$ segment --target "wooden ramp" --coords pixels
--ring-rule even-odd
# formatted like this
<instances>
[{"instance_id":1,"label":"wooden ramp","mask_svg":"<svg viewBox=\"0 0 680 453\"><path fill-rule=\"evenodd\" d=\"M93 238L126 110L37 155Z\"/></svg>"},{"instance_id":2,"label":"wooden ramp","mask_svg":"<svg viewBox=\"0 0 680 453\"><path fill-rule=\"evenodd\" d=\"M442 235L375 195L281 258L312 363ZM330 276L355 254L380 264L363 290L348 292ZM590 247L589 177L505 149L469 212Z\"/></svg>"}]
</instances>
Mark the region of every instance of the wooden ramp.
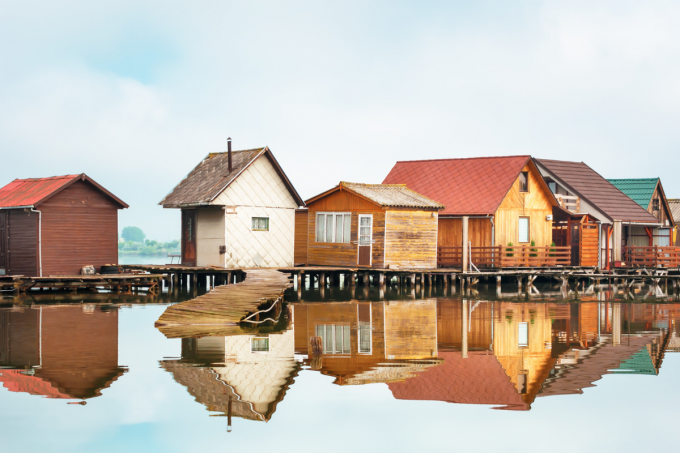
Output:
<instances>
[{"instance_id":1,"label":"wooden ramp","mask_svg":"<svg viewBox=\"0 0 680 453\"><path fill-rule=\"evenodd\" d=\"M259 306L267 302L273 302L283 297L284 290L291 285L287 275L272 269L255 269L246 271L246 280L236 284L218 286L208 293L191 300L171 306L164 312L154 325L168 338L182 338L202 336L244 334L255 330L253 325L251 328L238 326L241 320L249 314L257 311Z\"/></svg>"}]
</instances>

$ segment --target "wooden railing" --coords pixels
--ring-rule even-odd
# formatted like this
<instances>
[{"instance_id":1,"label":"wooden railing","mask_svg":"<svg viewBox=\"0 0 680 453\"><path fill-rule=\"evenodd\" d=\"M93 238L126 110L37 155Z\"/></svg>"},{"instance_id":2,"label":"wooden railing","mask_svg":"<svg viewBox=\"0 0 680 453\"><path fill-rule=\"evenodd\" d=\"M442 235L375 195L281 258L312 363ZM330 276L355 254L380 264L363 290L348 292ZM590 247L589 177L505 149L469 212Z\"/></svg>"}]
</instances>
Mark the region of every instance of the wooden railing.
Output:
<instances>
[{"instance_id":1,"label":"wooden railing","mask_svg":"<svg viewBox=\"0 0 680 453\"><path fill-rule=\"evenodd\" d=\"M577 213L580 212L580 201L579 197L575 196L571 196L558 194L554 194L561 207L568 210L573 213Z\"/></svg>"},{"instance_id":2,"label":"wooden railing","mask_svg":"<svg viewBox=\"0 0 680 453\"><path fill-rule=\"evenodd\" d=\"M522 267L559 266L569 266L571 262L571 246L555 247L543 247L523 245L517 246L471 247L469 259L472 264L479 268ZM462 247L438 247L438 268L462 267Z\"/></svg>"},{"instance_id":3,"label":"wooden railing","mask_svg":"<svg viewBox=\"0 0 680 453\"><path fill-rule=\"evenodd\" d=\"M680 247L666 246L649 246L645 247L633 246L623 247L623 260L627 266L659 267L672 267L670 268L680 267Z\"/></svg>"}]
</instances>

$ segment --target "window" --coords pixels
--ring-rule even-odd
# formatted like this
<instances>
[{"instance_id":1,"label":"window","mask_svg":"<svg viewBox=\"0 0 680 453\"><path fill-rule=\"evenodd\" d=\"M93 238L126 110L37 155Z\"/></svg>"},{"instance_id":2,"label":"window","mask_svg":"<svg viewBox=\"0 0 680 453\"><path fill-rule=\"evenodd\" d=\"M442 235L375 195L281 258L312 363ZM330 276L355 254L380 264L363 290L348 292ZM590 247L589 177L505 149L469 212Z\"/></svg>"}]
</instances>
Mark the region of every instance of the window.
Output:
<instances>
[{"instance_id":1,"label":"window","mask_svg":"<svg viewBox=\"0 0 680 453\"><path fill-rule=\"evenodd\" d=\"M351 218L351 214L347 213L317 213L316 220L317 225L316 232L316 242L325 242L346 243L350 243Z\"/></svg>"},{"instance_id":2,"label":"window","mask_svg":"<svg viewBox=\"0 0 680 453\"><path fill-rule=\"evenodd\" d=\"M519 217L518 233L518 243L529 243L530 220L529 217Z\"/></svg>"},{"instance_id":3,"label":"window","mask_svg":"<svg viewBox=\"0 0 680 453\"><path fill-rule=\"evenodd\" d=\"M269 218L267 217L252 217L252 231L269 231Z\"/></svg>"},{"instance_id":4,"label":"window","mask_svg":"<svg viewBox=\"0 0 680 453\"><path fill-rule=\"evenodd\" d=\"M269 337L256 337L251 339L251 352L269 352Z\"/></svg>"},{"instance_id":5,"label":"window","mask_svg":"<svg viewBox=\"0 0 680 453\"><path fill-rule=\"evenodd\" d=\"M323 353L336 354L350 354L350 325L316 325L316 335L322 339Z\"/></svg>"},{"instance_id":6,"label":"window","mask_svg":"<svg viewBox=\"0 0 680 453\"><path fill-rule=\"evenodd\" d=\"M518 346L519 348L528 347L528 323L526 322L521 322L519 323L518 324Z\"/></svg>"},{"instance_id":7,"label":"window","mask_svg":"<svg viewBox=\"0 0 680 453\"><path fill-rule=\"evenodd\" d=\"M548 183L549 188L552 193L555 194L557 193L557 184L553 181Z\"/></svg>"},{"instance_id":8,"label":"window","mask_svg":"<svg viewBox=\"0 0 680 453\"><path fill-rule=\"evenodd\" d=\"M522 192L528 192L528 181L529 175L528 177L528 172L521 172L520 176L519 177L519 191Z\"/></svg>"},{"instance_id":9,"label":"window","mask_svg":"<svg viewBox=\"0 0 680 453\"><path fill-rule=\"evenodd\" d=\"M652 207L653 211L659 211L660 209L660 200L658 199L653 199Z\"/></svg>"},{"instance_id":10,"label":"window","mask_svg":"<svg viewBox=\"0 0 680 453\"><path fill-rule=\"evenodd\" d=\"M372 217L367 215L363 215L365 216L360 216L360 222L359 241L361 245L370 245L372 241Z\"/></svg>"}]
</instances>

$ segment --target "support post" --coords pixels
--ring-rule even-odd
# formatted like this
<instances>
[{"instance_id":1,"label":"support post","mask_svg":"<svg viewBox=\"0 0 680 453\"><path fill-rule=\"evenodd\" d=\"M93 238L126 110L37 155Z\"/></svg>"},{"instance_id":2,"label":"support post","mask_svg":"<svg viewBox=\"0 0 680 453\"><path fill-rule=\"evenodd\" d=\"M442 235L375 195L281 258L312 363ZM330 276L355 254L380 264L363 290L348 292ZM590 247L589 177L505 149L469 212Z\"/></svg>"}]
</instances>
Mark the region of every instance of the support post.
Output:
<instances>
[{"instance_id":1,"label":"support post","mask_svg":"<svg viewBox=\"0 0 680 453\"><path fill-rule=\"evenodd\" d=\"M612 243L612 247L613 259L615 262L622 261L622 226L621 221L615 220L613 224Z\"/></svg>"},{"instance_id":2,"label":"support post","mask_svg":"<svg viewBox=\"0 0 680 453\"><path fill-rule=\"evenodd\" d=\"M462 331L462 343L461 348L462 354L462 358L468 358L468 303L466 299L462 299L462 321L461 325Z\"/></svg>"},{"instance_id":3,"label":"support post","mask_svg":"<svg viewBox=\"0 0 680 453\"><path fill-rule=\"evenodd\" d=\"M468 270L468 263L469 259L468 254L468 222L469 216L463 216L462 219L462 272L467 274Z\"/></svg>"}]
</instances>

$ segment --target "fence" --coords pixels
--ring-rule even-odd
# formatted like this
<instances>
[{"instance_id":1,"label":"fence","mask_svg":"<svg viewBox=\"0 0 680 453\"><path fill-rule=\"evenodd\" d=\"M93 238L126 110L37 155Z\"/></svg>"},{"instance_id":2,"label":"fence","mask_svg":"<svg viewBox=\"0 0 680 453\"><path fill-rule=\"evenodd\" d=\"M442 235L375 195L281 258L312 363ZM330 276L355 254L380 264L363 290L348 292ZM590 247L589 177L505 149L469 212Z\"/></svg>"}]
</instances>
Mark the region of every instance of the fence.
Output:
<instances>
[{"instance_id":1,"label":"fence","mask_svg":"<svg viewBox=\"0 0 680 453\"><path fill-rule=\"evenodd\" d=\"M658 267L680 267L680 247L662 246L649 246L645 247L637 246L627 246L623 248L623 260L627 266Z\"/></svg>"},{"instance_id":2,"label":"fence","mask_svg":"<svg viewBox=\"0 0 680 453\"><path fill-rule=\"evenodd\" d=\"M544 247L523 245L516 246L471 247L469 259L472 264L479 268L522 267L561 266L569 266L571 262L571 246ZM438 268L462 267L462 247L438 247Z\"/></svg>"}]
</instances>

